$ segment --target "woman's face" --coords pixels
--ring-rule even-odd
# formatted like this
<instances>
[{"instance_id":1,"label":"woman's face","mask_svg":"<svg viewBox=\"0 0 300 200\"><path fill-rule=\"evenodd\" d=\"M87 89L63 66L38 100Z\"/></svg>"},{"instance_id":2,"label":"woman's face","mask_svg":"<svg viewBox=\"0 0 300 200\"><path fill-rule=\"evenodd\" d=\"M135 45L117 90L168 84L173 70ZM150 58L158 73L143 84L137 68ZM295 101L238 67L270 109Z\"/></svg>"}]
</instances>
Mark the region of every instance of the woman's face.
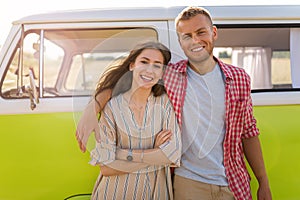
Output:
<instances>
[{"instance_id":1,"label":"woman's face","mask_svg":"<svg viewBox=\"0 0 300 200\"><path fill-rule=\"evenodd\" d=\"M159 50L153 49L144 49L136 59L135 62L130 65L130 70L133 71L133 78L132 85L133 89L143 88L144 89L150 89L161 79L163 75L164 59L162 54Z\"/></svg>"}]
</instances>

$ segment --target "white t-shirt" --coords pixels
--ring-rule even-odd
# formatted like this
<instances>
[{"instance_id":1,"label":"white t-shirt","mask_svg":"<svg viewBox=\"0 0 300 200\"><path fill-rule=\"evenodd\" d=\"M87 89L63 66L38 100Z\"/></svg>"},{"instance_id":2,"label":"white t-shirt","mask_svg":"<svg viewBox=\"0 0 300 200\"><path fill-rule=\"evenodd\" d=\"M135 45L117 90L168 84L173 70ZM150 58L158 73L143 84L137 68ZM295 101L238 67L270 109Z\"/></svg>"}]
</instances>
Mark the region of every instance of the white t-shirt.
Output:
<instances>
[{"instance_id":1,"label":"white t-shirt","mask_svg":"<svg viewBox=\"0 0 300 200\"><path fill-rule=\"evenodd\" d=\"M182 163L180 168L175 168L175 174L198 181L216 185L227 186L228 184L225 173L225 169L223 163L223 143L225 132L225 86L221 70L218 64L217 64L212 71L204 75L198 74L189 67L187 68L188 81L185 99L183 109L182 140L183 144L182 148L183 154L181 160Z\"/></svg>"}]
</instances>

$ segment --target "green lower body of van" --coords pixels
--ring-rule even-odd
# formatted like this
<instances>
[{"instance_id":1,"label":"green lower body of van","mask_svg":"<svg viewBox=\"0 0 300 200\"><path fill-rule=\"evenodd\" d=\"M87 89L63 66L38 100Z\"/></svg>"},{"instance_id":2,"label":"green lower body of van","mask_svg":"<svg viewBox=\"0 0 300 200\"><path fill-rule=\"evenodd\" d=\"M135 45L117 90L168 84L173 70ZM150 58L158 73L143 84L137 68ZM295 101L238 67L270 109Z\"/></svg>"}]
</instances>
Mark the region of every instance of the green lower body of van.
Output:
<instances>
[{"instance_id":1,"label":"green lower body of van","mask_svg":"<svg viewBox=\"0 0 300 200\"><path fill-rule=\"evenodd\" d=\"M260 138L265 162L273 199L278 200L295 200L299 199L300 171L300 161L298 158L300 139L300 123L299 119L300 109L300 105L279 105L274 106L254 106L254 114L257 120L257 124L260 131ZM251 172L252 179L251 183L253 199L257 199L256 194L258 186L257 182L253 174Z\"/></svg>"},{"instance_id":2,"label":"green lower body of van","mask_svg":"<svg viewBox=\"0 0 300 200\"><path fill-rule=\"evenodd\" d=\"M95 182L99 172L99 168L89 165L89 152L83 154L79 149L75 135L76 124L72 113L49 113L45 114L32 114L0 115L1 139L0 152L1 156L0 173L0 200L51 200L74 199L78 200L89 199Z\"/></svg>"}]
</instances>

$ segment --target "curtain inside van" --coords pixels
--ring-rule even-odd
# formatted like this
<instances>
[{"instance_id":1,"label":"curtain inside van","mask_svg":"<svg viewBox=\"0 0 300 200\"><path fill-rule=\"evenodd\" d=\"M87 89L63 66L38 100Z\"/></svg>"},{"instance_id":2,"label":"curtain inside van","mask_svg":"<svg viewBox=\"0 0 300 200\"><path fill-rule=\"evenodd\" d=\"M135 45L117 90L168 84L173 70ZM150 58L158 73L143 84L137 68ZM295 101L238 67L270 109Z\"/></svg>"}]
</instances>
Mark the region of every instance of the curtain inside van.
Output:
<instances>
[{"instance_id":1,"label":"curtain inside van","mask_svg":"<svg viewBox=\"0 0 300 200\"><path fill-rule=\"evenodd\" d=\"M250 75L251 79L251 88L254 89L270 89L272 88L271 77L271 49L269 48L255 47L245 47L241 48L233 48L232 53L232 64L236 66L238 66L244 68L246 72Z\"/></svg>"}]
</instances>

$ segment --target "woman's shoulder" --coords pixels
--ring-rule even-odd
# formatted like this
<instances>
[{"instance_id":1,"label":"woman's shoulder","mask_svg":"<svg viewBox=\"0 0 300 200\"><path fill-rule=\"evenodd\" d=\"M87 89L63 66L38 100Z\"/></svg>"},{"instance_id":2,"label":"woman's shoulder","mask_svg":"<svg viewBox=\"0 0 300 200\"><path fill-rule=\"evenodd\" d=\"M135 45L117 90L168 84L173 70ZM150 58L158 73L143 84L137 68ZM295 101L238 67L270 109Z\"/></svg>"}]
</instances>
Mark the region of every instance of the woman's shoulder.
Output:
<instances>
[{"instance_id":1,"label":"woman's shoulder","mask_svg":"<svg viewBox=\"0 0 300 200\"><path fill-rule=\"evenodd\" d=\"M114 102L122 100L122 99L124 95L125 94L121 93L115 96L112 96L110 100L110 102Z\"/></svg>"},{"instance_id":2,"label":"woman's shoulder","mask_svg":"<svg viewBox=\"0 0 300 200\"><path fill-rule=\"evenodd\" d=\"M157 99L156 100L156 102L158 102L163 105L167 105L171 103L167 94L168 93L165 93L161 95L153 98Z\"/></svg>"},{"instance_id":3,"label":"woman's shoulder","mask_svg":"<svg viewBox=\"0 0 300 200\"><path fill-rule=\"evenodd\" d=\"M121 105L123 101L123 94L119 94L116 96L111 97L111 98L107 103L105 107L109 107L109 109L113 110L114 108L119 107L120 107L120 103Z\"/></svg>"}]
</instances>

